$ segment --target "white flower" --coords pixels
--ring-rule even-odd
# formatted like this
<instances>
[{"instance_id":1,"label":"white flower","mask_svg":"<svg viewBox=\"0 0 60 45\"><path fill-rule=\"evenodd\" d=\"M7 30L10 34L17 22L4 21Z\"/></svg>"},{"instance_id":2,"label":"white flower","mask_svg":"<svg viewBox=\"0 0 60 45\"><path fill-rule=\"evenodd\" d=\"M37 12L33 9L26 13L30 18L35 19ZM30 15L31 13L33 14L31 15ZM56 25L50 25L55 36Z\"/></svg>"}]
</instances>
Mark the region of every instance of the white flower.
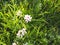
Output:
<instances>
[{"instance_id":1,"label":"white flower","mask_svg":"<svg viewBox=\"0 0 60 45\"><path fill-rule=\"evenodd\" d=\"M25 35L27 33L25 28L22 29L22 34Z\"/></svg>"},{"instance_id":2,"label":"white flower","mask_svg":"<svg viewBox=\"0 0 60 45\"><path fill-rule=\"evenodd\" d=\"M17 34L17 37L23 37L22 30L19 30Z\"/></svg>"},{"instance_id":3,"label":"white flower","mask_svg":"<svg viewBox=\"0 0 60 45\"><path fill-rule=\"evenodd\" d=\"M13 45L18 45L15 43L15 42L11 44Z\"/></svg>"},{"instance_id":4,"label":"white flower","mask_svg":"<svg viewBox=\"0 0 60 45\"><path fill-rule=\"evenodd\" d=\"M19 9L16 14L18 16L20 16L22 13Z\"/></svg>"},{"instance_id":5,"label":"white flower","mask_svg":"<svg viewBox=\"0 0 60 45\"><path fill-rule=\"evenodd\" d=\"M29 15L25 15L25 17L24 18L27 23L30 21L31 21L32 17Z\"/></svg>"},{"instance_id":6,"label":"white flower","mask_svg":"<svg viewBox=\"0 0 60 45\"><path fill-rule=\"evenodd\" d=\"M23 29L18 31L17 36L18 37L23 37L27 32L25 31L27 30L23 28Z\"/></svg>"}]
</instances>

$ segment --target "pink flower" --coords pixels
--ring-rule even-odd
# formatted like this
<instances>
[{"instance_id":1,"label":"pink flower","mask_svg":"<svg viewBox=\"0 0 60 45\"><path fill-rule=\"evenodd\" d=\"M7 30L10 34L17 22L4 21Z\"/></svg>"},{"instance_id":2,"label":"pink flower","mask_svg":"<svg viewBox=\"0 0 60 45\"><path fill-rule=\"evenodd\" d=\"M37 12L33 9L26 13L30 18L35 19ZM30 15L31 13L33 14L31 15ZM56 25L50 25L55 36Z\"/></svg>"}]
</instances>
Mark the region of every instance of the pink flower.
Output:
<instances>
[{"instance_id":1,"label":"pink flower","mask_svg":"<svg viewBox=\"0 0 60 45\"><path fill-rule=\"evenodd\" d=\"M25 15L25 17L24 18L27 23L31 21L32 17L29 15Z\"/></svg>"}]
</instances>

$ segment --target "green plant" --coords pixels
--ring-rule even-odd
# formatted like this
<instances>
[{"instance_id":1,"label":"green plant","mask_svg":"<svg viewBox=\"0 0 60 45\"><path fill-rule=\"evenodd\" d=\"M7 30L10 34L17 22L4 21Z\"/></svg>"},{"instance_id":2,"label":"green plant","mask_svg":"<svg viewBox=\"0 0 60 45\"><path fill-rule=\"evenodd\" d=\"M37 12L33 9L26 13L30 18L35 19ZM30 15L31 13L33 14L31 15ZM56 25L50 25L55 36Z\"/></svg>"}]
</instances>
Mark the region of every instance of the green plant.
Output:
<instances>
[{"instance_id":1,"label":"green plant","mask_svg":"<svg viewBox=\"0 0 60 45\"><path fill-rule=\"evenodd\" d=\"M11 44L15 42L17 45L22 45L28 43L27 45L60 45L60 0L0 0L0 45L13 45ZM25 28L27 33L21 38L20 36L18 39L17 35L18 31L22 29L23 28ZM32 17L30 22L26 23L26 21L24 19L25 14L26 15L30 15ZM18 11L21 11L23 13L19 13L18 17L17 14Z\"/></svg>"}]
</instances>

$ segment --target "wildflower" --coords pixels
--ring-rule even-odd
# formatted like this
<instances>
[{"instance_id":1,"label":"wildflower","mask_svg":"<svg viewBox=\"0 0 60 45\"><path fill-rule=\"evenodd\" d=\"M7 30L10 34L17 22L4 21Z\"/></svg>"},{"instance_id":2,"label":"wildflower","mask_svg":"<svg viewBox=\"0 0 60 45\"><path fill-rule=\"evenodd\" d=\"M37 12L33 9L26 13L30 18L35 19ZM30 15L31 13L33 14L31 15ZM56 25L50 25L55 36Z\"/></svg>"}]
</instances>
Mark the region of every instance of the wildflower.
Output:
<instances>
[{"instance_id":1,"label":"wildflower","mask_svg":"<svg viewBox=\"0 0 60 45\"><path fill-rule=\"evenodd\" d=\"M27 32L25 31L27 30L23 28L23 29L18 31L17 36L18 37L23 37Z\"/></svg>"},{"instance_id":2,"label":"wildflower","mask_svg":"<svg viewBox=\"0 0 60 45\"><path fill-rule=\"evenodd\" d=\"M25 15L25 17L24 18L27 23L30 21L31 21L32 17L29 15Z\"/></svg>"},{"instance_id":3,"label":"wildflower","mask_svg":"<svg viewBox=\"0 0 60 45\"><path fill-rule=\"evenodd\" d=\"M22 34L25 35L27 33L25 28L22 29Z\"/></svg>"},{"instance_id":4,"label":"wildflower","mask_svg":"<svg viewBox=\"0 0 60 45\"><path fill-rule=\"evenodd\" d=\"M13 45L18 45L15 43L15 42L11 44Z\"/></svg>"},{"instance_id":5,"label":"wildflower","mask_svg":"<svg viewBox=\"0 0 60 45\"><path fill-rule=\"evenodd\" d=\"M19 30L17 34L17 37L23 37L23 35L22 30Z\"/></svg>"},{"instance_id":6,"label":"wildflower","mask_svg":"<svg viewBox=\"0 0 60 45\"><path fill-rule=\"evenodd\" d=\"M18 16L20 16L22 13L19 9L16 14Z\"/></svg>"}]
</instances>

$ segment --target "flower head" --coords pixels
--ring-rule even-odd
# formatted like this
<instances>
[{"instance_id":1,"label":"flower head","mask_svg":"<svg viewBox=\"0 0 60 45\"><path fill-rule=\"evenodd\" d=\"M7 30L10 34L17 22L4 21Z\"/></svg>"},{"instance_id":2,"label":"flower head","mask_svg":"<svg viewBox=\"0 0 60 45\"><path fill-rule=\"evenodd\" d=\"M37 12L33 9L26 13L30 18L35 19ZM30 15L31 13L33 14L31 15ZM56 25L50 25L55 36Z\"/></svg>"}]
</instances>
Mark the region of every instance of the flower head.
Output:
<instances>
[{"instance_id":1,"label":"flower head","mask_svg":"<svg viewBox=\"0 0 60 45\"><path fill-rule=\"evenodd\" d=\"M27 32L25 31L27 30L23 28L23 29L18 31L17 36L18 37L23 37Z\"/></svg>"},{"instance_id":2,"label":"flower head","mask_svg":"<svg viewBox=\"0 0 60 45\"><path fill-rule=\"evenodd\" d=\"M18 45L15 43L15 42L11 44L13 45Z\"/></svg>"},{"instance_id":3,"label":"flower head","mask_svg":"<svg viewBox=\"0 0 60 45\"><path fill-rule=\"evenodd\" d=\"M19 9L16 14L18 16L20 16L22 13Z\"/></svg>"},{"instance_id":4,"label":"flower head","mask_svg":"<svg viewBox=\"0 0 60 45\"><path fill-rule=\"evenodd\" d=\"M24 18L27 23L31 21L32 17L29 15L25 15L25 17Z\"/></svg>"}]
</instances>

